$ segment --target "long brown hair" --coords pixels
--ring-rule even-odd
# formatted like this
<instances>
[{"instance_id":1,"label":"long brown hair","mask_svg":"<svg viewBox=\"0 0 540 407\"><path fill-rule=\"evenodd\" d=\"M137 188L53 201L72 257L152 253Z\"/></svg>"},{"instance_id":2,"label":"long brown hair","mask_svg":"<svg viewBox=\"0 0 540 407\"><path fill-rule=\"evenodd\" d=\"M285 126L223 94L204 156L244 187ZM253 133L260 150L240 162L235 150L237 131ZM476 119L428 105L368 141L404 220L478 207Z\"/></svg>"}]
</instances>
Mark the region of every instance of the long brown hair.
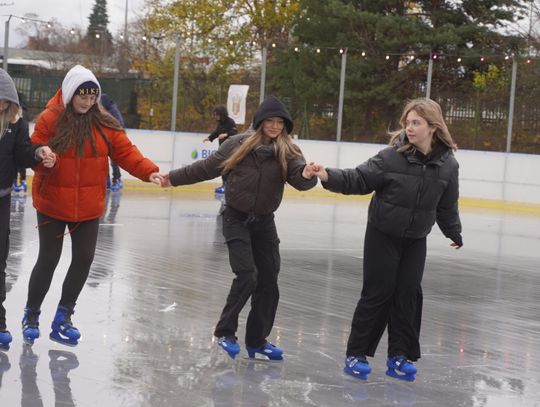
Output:
<instances>
[{"instance_id":1,"label":"long brown hair","mask_svg":"<svg viewBox=\"0 0 540 407\"><path fill-rule=\"evenodd\" d=\"M53 137L49 145L56 153L61 154L69 148L74 147L77 149L77 156L82 156L86 142L89 141L92 147L93 152L97 157L97 151L94 137L93 136L93 129L96 128L106 143L110 153L112 146L105 134L102 127L108 127L117 130L123 129L115 118L101 109L96 102L86 113L80 114L75 111L71 101L60 115L56 124Z\"/></svg>"},{"instance_id":2,"label":"long brown hair","mask_svg":"<svg viewBox=\"0 0 540 407\"><path fill-rule=\"evenodd\" d=\"M287 177L287 172L288 168L287 164L288 160L295 158L304 159L303 155L299 147L295 144L293 142L291 138L284 128L281 134L277 137L271 140L271 142L278 158L281 170L282 177L285 181ZM245 139L238 149L223 163L223 173L229 172L254 149L259 146L264 144L263 142L265 136L262 131L262 124L258 129Z\"/></svg>"},{"instance_id":3,"label":"long brown hair","mask_svg":"<svg viewBox=\"0 0 540 407\"><path fill-rule=\"evenodd\" d=\"M391 133L391 137L389 145L394 145L399 138L401 133L406 129L406 119L408 114L413 111L427 121L428 125L435 128L435 131L433 135L431 147L432 147L436 144L438 140L447 146L453 151L457 151L457 146L452 137L444 120L442 110L439 104L431 99L423 98L411 100L406 104L400 119L401 129ZM399 148L397 152L412 151L416 150L416 147L410 143L407 143Z\"/></svg>"},{"instance_id":4,"label":"long brown hair","mask_svg":"<svg viewBox=\"0 0 540 407\"><path fill-rule=\"evenodd\" d=\"M20 114L20 107L16 104L8 100L8 105L6 109L0 113L0 140L4 136L8 128L11 123L15 123L18 119Z\"/></svg>"}]
</instances>

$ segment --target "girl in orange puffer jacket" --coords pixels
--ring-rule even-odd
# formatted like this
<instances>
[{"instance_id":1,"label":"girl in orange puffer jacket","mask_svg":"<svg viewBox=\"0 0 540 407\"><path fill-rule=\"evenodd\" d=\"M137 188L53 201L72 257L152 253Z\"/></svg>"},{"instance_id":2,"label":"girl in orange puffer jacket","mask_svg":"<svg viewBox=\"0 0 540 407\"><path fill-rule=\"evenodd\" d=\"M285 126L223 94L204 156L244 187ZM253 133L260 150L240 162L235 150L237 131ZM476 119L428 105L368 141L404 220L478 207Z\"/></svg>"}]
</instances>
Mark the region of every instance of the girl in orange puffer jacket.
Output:
<instances>
[{"instance_id":1,"label":"girl in orange puffer jacket","mask_svg":"<svg viewBox=\"0 0 540 407\"><path fill-rule=\"evenodd\" d=\"M23 320L23 338L27 344L32 344L39 335L38 319L41 305L50 286L55 269L61 256L64 234L67 229L72 241L72 260L63 284L61 298L52 324L51 339L67 345L77 345L80 334L70 321L77 299L86 281L95 252L100 216L104 213L109 156L123 168L139 179L161 184L158 166L143 156L130 141L119 123L98 104L101 92L99 83L91 71L78 64L68 72L62 83L62 87L48 103L46 109L37 119L32 139L33 144L48 144L57 155L56 165L51 169L38 165L35 170L32 192L33 204L37 211L40 247L38 257L30 278L28 295Z\"/></svg>"}]
</instances>

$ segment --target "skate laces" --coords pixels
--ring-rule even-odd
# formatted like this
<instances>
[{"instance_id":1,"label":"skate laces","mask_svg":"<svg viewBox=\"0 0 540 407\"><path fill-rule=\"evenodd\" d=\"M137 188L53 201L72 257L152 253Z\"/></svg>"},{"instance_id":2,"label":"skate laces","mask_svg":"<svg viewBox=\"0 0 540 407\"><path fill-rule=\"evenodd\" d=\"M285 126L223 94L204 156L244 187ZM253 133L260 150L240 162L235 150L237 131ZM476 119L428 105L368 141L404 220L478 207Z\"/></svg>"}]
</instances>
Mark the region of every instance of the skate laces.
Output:
<instances>
[{"instance_id":1,"label":"skate laces","mask_svg":"<svg viewBox=\"0 0 540 407\"><path fill-rule=\"evenodd\" d=\"M346 362L349 367L352 368L357 364L360 363L368 364L368 362L365 356L360 356L354 357L356 356L346 357Z\"/></svg>"},{"instance_id":2,"label":"skate laces","mask_svg":"<svg viewBox=\"0 0 540 407\"><path fill-rule=\"evenodd\" d=\"M390 358L391 363L394 369L404 373L410 373L414 371L415 373L416 369L416 368L412 362L408 360L405 356L397 356Z\"/></svg>"},{"instance_id":3,"label":"skate laces","mask_svg":"<svg viewBox=\"0 0 540 407\"><path fill-rule=\"evenodd\" d=\"M62 319L59 323L59 326L64 330L71 329L69 328L74 328L71 318L71 316L73 313L74 312L69 313L65 312Z\"/></svg>"},{"instance_id":4,"label":"skate laces","mask_svg":"<svg viewBox=\"0 0 540 407\"><path fill-rule=\"evenodd\" d=\"M229 337L221 337L219 338L218 339L218 344L222 346L229 347L237 345L237 341L235 338Z\"/></svg>"},{"instance_id":5,"label":"skate laces","mask_svg":"<svg viewBox=\"0 0 540 407\"><path fill-rule=\"evenodd\" d=\"M25 313L23 321L23 326L25 329L28 328L37 328L39 325L39 318L40 312L38 311L30 310L26 310Z\"/></svg>"}]
</instances>

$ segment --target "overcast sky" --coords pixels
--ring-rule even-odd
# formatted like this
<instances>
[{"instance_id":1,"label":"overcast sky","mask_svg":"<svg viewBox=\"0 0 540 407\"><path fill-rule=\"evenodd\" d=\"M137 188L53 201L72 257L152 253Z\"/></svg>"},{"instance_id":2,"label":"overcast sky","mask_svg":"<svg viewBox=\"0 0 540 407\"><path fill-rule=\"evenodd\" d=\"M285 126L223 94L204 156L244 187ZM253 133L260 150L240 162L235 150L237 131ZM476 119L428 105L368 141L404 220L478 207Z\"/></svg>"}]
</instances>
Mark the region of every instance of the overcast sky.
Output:
<instances>
[{"instance_id":1,"label":"overcast sky","mask_svg":"<svg viewBox=\"0 0 540 407\"><path fill-rule=\"evenodd\" d=\"M53 19L57 20L68 30L72 27L77 26L80 28L86 29L89 23L88 18L91 12L95 2L94 0L0 0L0 47L3 47L4 41L5 22L11 15L23 17L28 13L33 13L37 14L39 19L46 21ZM107 4L109 19L109 31L114 35L124 27L126 4L128 5L128 21L134 20L141 12L145 0L107 0ZM14 47L21 45L23 39L18 35L16 30L22 23L20 19L12 17L10 21L9 46Z\"/></svg>"}]
</instances>

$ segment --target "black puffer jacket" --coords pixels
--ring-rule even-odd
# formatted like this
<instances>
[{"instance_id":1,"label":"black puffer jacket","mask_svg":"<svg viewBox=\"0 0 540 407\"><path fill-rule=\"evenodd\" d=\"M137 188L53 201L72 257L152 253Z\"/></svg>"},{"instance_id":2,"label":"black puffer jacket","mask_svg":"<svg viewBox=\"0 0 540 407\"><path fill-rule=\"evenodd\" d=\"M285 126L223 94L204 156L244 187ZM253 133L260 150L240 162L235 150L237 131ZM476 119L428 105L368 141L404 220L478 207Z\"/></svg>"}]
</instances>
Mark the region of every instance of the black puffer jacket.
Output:
<instances>
[{"instance_id":1,"label":"black puffer jacket","mask_svg":"<svg viewBox=\"0 0 540 407\"><path fill-rule=\"evenodd\" d=\"M308 190L317 184L316 176L310 180L303 178L302 173L306 163L304 159L292 159L288 161L288 171L286 180L282 179L280 166L274 151L273 144L259 146L253 150L228 173L225 182L226 192L225 197L227 205L237 210L248 214L259 215L266 215L275 211L281 203L285 181L298 190ZM249 135L245 134L240 134L228 138L213 155L203 160L198 161L188 166L177 169L170 172L170 181L173 186L197 183L201 181L212 179L221 175L223 162L236 150Z\"/></svg>"},{"instance_id":2,"label":"black puffer jacket","mask_svg":"<svg viewBox=\"0 0 540 407\"><path fill-rule=\"evenodd\" d=\"M368 221L379 230L389 235L408 238L421 238L427 236L436 220L445 237L462 246L461 225L458 210L458 170L459 166L450 149L440 144L434 149L432 154L424 160L417 154L396 152L403 140L396 145L385 148L376 155L354 169L327 169L328 181L322 183L324 188L345 194L367 194L375 191L369 207Z\"/></svg>"},{"instance_id":3,"label":"black puffer jacket","mask_svg":"<svg viewBox=\"0 0 540 407\"><path fill-rule=\"evenodd\" d=\"M37 146L32 146L29 136L28 127L28 123L21 118L16 123L12 123L7 127L6 132L0 140L0 196L4 196L10 193L10 189L16 174L16 169L30 167L34 165L38 162L34 157Z\"/></svg>"}]
</instances>

